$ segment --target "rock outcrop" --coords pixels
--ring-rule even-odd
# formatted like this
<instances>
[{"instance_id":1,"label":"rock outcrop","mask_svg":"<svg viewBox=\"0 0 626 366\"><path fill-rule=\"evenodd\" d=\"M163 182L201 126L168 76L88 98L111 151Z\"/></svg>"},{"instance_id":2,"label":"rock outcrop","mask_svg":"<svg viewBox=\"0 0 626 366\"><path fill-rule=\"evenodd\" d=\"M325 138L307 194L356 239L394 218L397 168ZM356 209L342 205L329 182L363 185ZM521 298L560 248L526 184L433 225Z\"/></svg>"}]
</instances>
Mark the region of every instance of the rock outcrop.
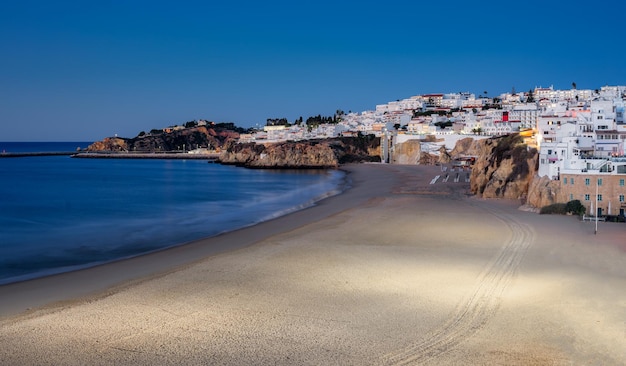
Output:
<instances>
[{"instance_id":1,"label":"rock outcrop","mask_svg":"<svg viewBox=\"0 0 626 366\"><path fill-rule=\"evenodd\" d=\"M239 134L233 131L223 129L209 128L202 126L153 134L146 134L138 136L134 138L126 138L110 137L94 143L87 148L87 151L104 151L125 152L134 151L141 152L174 151L186 149L191 150L200 147L210 147L218 150L222 148L238 138Z\"/></svg>"},{"instance_id":2,"label":"rock outcrop","mask_svg":"<svg viewBox=\"0 0 626 366\"><path fill-rule=\"evenodd\" d=\"M102 140L103 141L98 141L88 146L87 151L105 151L120 152L124 152L128 151L128 142L127 144L128 139L114 137L110 137Z\"/></svg>"},{"instance_id":3,"label":"rock outcrop","mask_svg":"<svg viewBox=\"0 0 626 366\"><path fill-rule=\"evenodd\" d=\"M561 181L551 180L546 176L543 177L535 176L529 187L528 194L527 205L537 208L539 208L557 203L567 203L568 199L561 190Z\"/></svg>"},{"instance_id":4,"label":"rock outcrop","mask_svg":"<svg viewBox=\"0 0 626 366\"><path fill-rule=\"evenodd\" d=\"M421 144L420 140L416 139L412 139L399 144L395 145L395 150L393 155L393 159L392 163L397 164L420 164L422 157Z\"/></svg>"},{"instance_id":5,"label":"rock outcrop","mask_svg":"<svg viewBox=\"0 0 626 366\"><path fill-rule=\"evenodd\" d=\"M396 145L394 150L392 164L415 164L427 165L444 164L449 162L453 159L444 146L441 146L438 151L438 154L429 154L431 153L421 151L421 140L417 139L412 139Z\"/></svg>"},{"instance_id":6,"label":"rock outcrop","mask_svg":"<svg viewBox=\"0 0 626 366\"><path fill-rule=\"evenodd\" d=\"M219 162L223 164L230 164L254 168L335 168L341 164L355 162L369 162L380 161L380 139L372 136L341 138L318 140L309 140L297 142L262 143L252 143L234 144L221 154Z\"/></svg>"},{"instance_id":7,"label":"rock outcrop","mask_svg":"<svg viewBox=\"0 0 626 366\"><path fill-rule=\"evenodd\" d=\"M457 141L454 148L448 154L454 159L459 157L468 155L472 156L476 156L480 155L481 151L481 145L477 139L470 137L468 137Z\"/></svg>"},{"instance_id":8,"label":"rock outcrop","mask_svg":"<svg viewBox=\"0 0 626 366\"><path fill-rule=\"evenodd\" d=\"M470 189L472 193L484 198L496 198L519 199L526 202L530 185L536 174L538 154L537 150L526 145L519 134L512 134L506 136L480 140L475 142L476 151L478 156L472 169L470 180Z\"/></svg>"}]
</instances>

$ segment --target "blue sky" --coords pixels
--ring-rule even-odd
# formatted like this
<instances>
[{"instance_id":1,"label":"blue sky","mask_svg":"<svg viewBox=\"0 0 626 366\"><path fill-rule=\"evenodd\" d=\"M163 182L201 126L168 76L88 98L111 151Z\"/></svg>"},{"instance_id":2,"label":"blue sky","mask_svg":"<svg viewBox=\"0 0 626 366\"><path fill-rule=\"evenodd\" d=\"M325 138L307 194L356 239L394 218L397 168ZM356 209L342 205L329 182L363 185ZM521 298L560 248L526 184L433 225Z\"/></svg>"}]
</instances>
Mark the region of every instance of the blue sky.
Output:
<instances>
[{"instance_id":1,"label":"blue sky","mask_svg":"<svg viewBox=\"0 0 626 366\"><path fill-rule=\"evenodd\" d=\"M446 2L391 1L273 1L261 2L171 1L22 1L3 1L0 5L0 141L91 141L114 135L133 138L140 132L202 118L246 127L264 124L267 118L286 118L291 121L301 116L332 115L336 109L359 111L375 109L375 105L424 93L469 91L478 94L487 91L490 96L515 89L523 92L540 85L566 89L575 81L579 89L626 84L626 44L623 36L626 4L621 1L570 2L529 0L521 2L482 1L476 2L450 0Z\"/></svg>"}]
</instances>

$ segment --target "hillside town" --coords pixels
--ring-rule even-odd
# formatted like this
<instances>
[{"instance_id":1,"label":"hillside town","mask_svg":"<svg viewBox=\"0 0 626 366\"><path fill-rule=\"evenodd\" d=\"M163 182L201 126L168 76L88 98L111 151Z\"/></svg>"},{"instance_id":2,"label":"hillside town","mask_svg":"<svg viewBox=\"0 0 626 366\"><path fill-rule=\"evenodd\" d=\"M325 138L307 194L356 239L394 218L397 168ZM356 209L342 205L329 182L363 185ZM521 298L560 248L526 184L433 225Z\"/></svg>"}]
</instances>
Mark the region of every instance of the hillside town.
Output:
<instances>
[{"instance_id":1,"label":"hillside town","mask_svg":"<svg viewBox=\"0 0 626 366\"><path fill-rule=\"evenodd\" d=\"M522 93L512 92L489 98L487 91L478 96L470 93L424 94L375 106L375 110L345 113L338 111L335 123L320 124L313 127L300 124L269 124L261 131L241 135L240 142L272 142L370 134L383 137L384 161L389 161L396 145L415 139L423 140L422 149L436 154L441 145L451 148L458 139L467 137L484 138L519 132L528 137L528 144L539 149L538 176L562 182L559 195L565 195L565 200L580 200L592 216L624 215L626 207L626 159L624 149L626 137L626 123L624 117L624 106L626 102L626 86L605 86L595 90L579 89L572 82L572 89L558 90L553 87L538 87ZM436 140L425 138L434 135Z\"/></svg>"},{"instance_id":2,"label":"hillside town","mask_svg":"<svg viewBox=\"0 0 626 366\"><path fill-rule=\"evenodd\" d=\"M593 217L620 216L624 219L626 208L626 155L624 149L626 137L626 122L624 116L624 108L626 101L626 86L605 86L598 89L577 89L573 82L570 90L559 90L552 87L537 87L526 92L509 92L490 98L487 92L477 95L468 92L441 94L437 93L421 95L377 105L374 110L346 113L338 109L333 117L311 117L305 123L301 117L292 123L283 118L269 119L264 127L237 131L237 143L253 142L266 145L279 142L373 135L380 138L380 161L403 163L395 158L402 144L417 139L420 151L436 156L444 149L450 152L458 141L470 137L476 140L519 133L529 148L536 148L539 153L536 176L549 182L544 187L553 197L552 202L580 201ZM204 120L190 121L186 125L151 131L148 135L163 134L198 126L217 127L215 123ZM206 153L210 147L193 149L196 145L189 143L190 153ZM223 128L236 128L230 122ZM555 190L555 181L560 185ZM179 149L185 150L184 143Z\"/></svg>"}]
</instances>

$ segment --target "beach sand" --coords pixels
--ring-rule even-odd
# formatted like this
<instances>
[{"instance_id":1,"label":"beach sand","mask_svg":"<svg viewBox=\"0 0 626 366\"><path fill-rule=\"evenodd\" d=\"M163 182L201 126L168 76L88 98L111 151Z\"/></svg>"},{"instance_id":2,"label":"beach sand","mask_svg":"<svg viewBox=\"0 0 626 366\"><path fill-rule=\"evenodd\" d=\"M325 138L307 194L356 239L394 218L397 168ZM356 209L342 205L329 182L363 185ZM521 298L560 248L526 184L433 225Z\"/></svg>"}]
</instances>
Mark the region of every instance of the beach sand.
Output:
<instances>
[{"instance_id":1,"label":"beach sand","mask_svg":"<svg viewBox=\"0 0 626 366\"><path fill-rule=\"evenodd\" d=\"M169 250L87 270L0 287L0 365L70 365L127 364L150 365L401 365L405 364L460 365L626 365L626 224L600 222L594 235L594 224L569 216L547 216L519 210L517 202L475 199L467 194L468 184L451 180L429 184L435 175L443 175L439 167L366 164L349 166L353 188L314 207L255 226Z\"/></svg>"}]
</instances>

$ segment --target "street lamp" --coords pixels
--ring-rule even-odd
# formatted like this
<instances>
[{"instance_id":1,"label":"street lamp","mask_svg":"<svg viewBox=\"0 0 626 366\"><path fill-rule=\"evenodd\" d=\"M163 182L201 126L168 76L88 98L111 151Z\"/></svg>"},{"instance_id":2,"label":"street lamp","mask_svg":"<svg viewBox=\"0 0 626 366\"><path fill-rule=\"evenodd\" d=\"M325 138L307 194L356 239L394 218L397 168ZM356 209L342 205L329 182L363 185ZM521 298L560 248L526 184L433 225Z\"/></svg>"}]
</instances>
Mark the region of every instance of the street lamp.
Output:
<instances>
[{"instance_id":1,"label":"street lamp","mask_svg":"<svg viewBox=\"0 0 626 366\"><path fill-rule=\"evenodd\" d=\"M595 228L594 235L597 234L598 228L598 211L599 213L598 204L598 193L599 181L597 177L596 180L596 194L595 198L596 204L595 223Z\"/></svg>"}]
</instances>

